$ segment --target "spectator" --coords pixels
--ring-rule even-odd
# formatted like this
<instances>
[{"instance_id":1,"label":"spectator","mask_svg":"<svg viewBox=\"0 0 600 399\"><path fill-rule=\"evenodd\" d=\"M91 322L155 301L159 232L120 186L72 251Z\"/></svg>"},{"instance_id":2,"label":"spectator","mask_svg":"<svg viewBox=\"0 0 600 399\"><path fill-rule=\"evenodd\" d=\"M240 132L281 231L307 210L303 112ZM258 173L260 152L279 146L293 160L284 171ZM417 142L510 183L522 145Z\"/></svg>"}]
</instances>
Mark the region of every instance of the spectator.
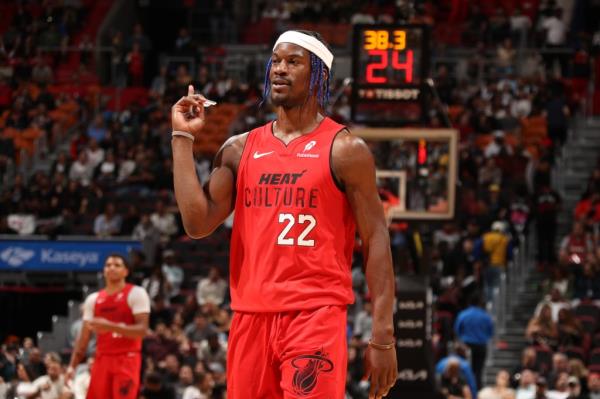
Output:
<instances>
[{"instance_id":1,"label":"spectator","mask_svg":"<svg viewBox=\"0 0 600 399\"><path fill-rule=\"evenodd\" d=\"M159 231L152 222L149 214L143 213L138 224L134 228L132 235L134 239L141 241L143 251L149 264L153 264L156 256L156 250L160 241L160 233Z\"/></svg>"},{"instance_id":2,"label":"spectator","mask_svg":"<svg viewBox=\"0 0 600 399\"><path fill-rule=\"evenodd\" d=\"M537 251L538 270L543 270L554 265L556 260L555 251L555 246L557 226L558 214L561 208L561 199L558 193L550 187L548 183L543 183L540 190L536 195L534 201L534 217L536 221L538 252Z\"/></svg>"},{"instance_id":3,"label":"spectator","mask_svg":"<svg viewBox=\"0 0 600 399\"><path fill-rule=\"evenodd\" d=\"M198 360L203 361L211 367L211 363L219 363L224 369L226 362L227 351L227 347L224 342L220 341L218 335L214 333L208 335L207 339L201 342L198 348L197 352L197 356Z\"/></svg>"},{"instance_id":4,"label":"spectator","mask_svg":"<svg viewBox=\"0 0 600 399\"><path fill-rule=\"evenodd\" d=\"M505 370L500 370L496 376L496 382L494 386L489 386L485 388L480 391L477 397L479 399L515 399L515 393L513 389L509 385L510 377L509 373Z\"/></svg>"},{"instance_id":5,"label":"spectator","mask_svg":"<svg viewBox=\"0 0 600 399\"><path fill-rule=\"evenodd\" d=\"M536 395L536 377L534 371L527 369L523 369L518 380L518 386L516 392L515 399L535 399Z\"/></svg>"},{"instance_id":6,"label":"spectator","mask_svg":"<svg viewBox=\"0 0 600 399\"><path fill-rule=\"evenodd\" d=\"M168 297L168 293L170 292L170 287L168 282L165 277L161 266L156 266L152 268L151 274L148 277L144 278L141 285L148 293L149 297L153 300L157 299L159 297Z\"/></svg>"},{"instance_id":7,"label":"spectator","mask_svg":"<svg viewBox=\"0 0 600 399\"><path fill-rule=\"evenodd\" d=\"M219 307L223 303L226 293L227 283L220 275L220 269L216 266L211 266L208 276L202 279L198 282L196 294L198 304L201 306L209 302Z\"/></svg>"},{"instance_id":8,"label":"spectator","mask_svg":"<svg viewBox=\"0 0 600 399\"><path fill-rule=\"evenodd\" d=\"M71 165L69 172L69 179L78 182L82 186L86 187L89 186L92 179L94 170L94 166L89 160L86 151L81 151L78 156L77 160Z\"/></svg>"},{"instance_id":9,"label":"spectator","mask_svg":"<svg viewBox=\"0 0 600 399\"><path fill-rule=\"evenodd\" d=\"M91 165L94 169L104 161L105 157L105 151L98 144L97 140L93 137L89 139L88 147L86 150L88 160Z\"/></svg>"},{"instance_id":10,"label":"spectator","mask_svg":"<svg viewBox=\"0 0 600 399\"><path fill-rule=\"evenodd\" d=\"M589 392L587 398L590 399L600 399L600 373L594 372L596 373L591 373L588 377L587 384Z\"/></svg>"},{"instance_id":11,"label":"spectator","mask_svg":"<svg viewBox=\"0 0 600 399\"><path fill-rule=\"evenodd\" d=\"M186 391L189 387L194 385L194 376L192 367L184 363L179 370L179 377L177 381L174 385L175 393L177 399L183 399Z\"/></svg>"},{"instance_id":12,"label":"spectator","mask_svg":"<svg viewBox=\"0 0 600 399\"><path fill-rule=\"evenodd\" d=\"M569 390L568 383L569 376L567 372L560 372L557 377L553 388L547 393L548 399L564 399L568 398L569 394Z\"/></svg>"},{"instance_id":13,"label":"spectator","mask_svg":"<svg viewBox=\"0 0 600 399\"><path fill-rule=\"evenodd\" d=\"M85 365L81 365L77 368L77 372L73 380L71 387L72 394L74 399L86 399L89 386L91 378L91 370L93 366L94 358L93 356L89 356L87 360Z\"/></svg>"},{"instance_id":14,"label":"spectator","mask_svg":"<svg viewBox=\"0 0 600 399\"><path fill-rule=\"evenodd\" d=\"M95 139L99 143L103 141L106 137L107 133L107 129L105 126L105 122L102 114L98 114L94 116L93 121L88 128L87 132L87 136L91 139Z\"/></svg>"},{"instance_id":15,"label":"spectator","mask_svg":"<svg viewBox=\"0 0 600 399\"><path fill-rule=\"evenodd\" d=\"M450 359L448 362L440 379L440 389L445 398L450 399L456 399L460 398L465 399L471 399L472 397L468 386L464 380L460 376L460 364L458 359Z\"/></svg>"},{"instance_id":16,"label":"spectator","mask_svg":"<svg viewBox=\"0 0 600 399\"><path fill-rule=\"evenodd\" d=\"M165 384L162 380L161 375L155 372L151 372L146 375L144 379L143 389L141 390L140 399L176 399L175 392L173 388Z\"/></svg>"},{"instance_id":17,"label":"spectator","mask_svg":"<svg viewBox=\"0 0 600 399\"><path fill-rule=\"evenodd\" d=\"M567 399L578 399L582 398L582 390L580 382L578 378L573 376L569 376L567 382L567 390L568 394Z\"/></svg>"},{"instance_id":18,"label":"spectator","mask_svg":"<svg viewBox=\"0 0 600 399\"><path fill-rule=\"evenodd\" d=\"M436 374L441 377L448 363L452 359L457 359L459 362L461 376L468 385L473 398L477 397L478 388L477 387L475 377L468 361L468 349L463 343L456 342L454 345L454 353L438 361L436 365Z\"/></svg>"},{"instance_id":19,"label":"spectator","mask_svg":"<svg viewBox=\"0 0 600 399\"><path fill-rule=\"evenodd\" d=\"M504 232L504 222L497 221L492 224L492 230L483 235L483 251L488 259L488 264L484 270L485 289L486 301L491 302L493 298L494 289L500 286L501 275L505 273L507 264L507 255L509 243L509 239Z\"/></svg>"},{"instance_id":20,"label":"spectator","mask_svg":"<svg viewBox=\"0 0 600 399\"><path fill-rule=\"evenodd\" d=\"M30 350L28 359L26 365L27 373L32 379L36 379L46 374L46 367L42 359L41 350L35 347Z\"/></svg>"},{"instance_id":21,"label":"spectator","mask_svg":"<svg viewBox=\"0 0 600 399\"><path fill-rule=\"evenodd\" d=\"M486 146L484 154L485 154L486 158L491 158L496 156L502 153L505 153L509 155L513 155L513 150L511 146L505 142L505 132L501 130L497 130L493 132L493 141Z\"/></svg>"},{"instance_id":22,"label":"spectator","mask_svg":"<svg viewBox=\"0 0 600 399\"><path fill-rule=\"evenodd\" d=\"M558 321L557 325L558 329L558 345L561 347L566 347L570 345L577 346L582 345L584 331L580 321L575 318L575 317L571 309L561 308L558 314Z\"/></svg>"},{"instance_id":23,"label":"spectator","mask_svg":"<svg viewBox=\"0 0 600 399\"><path fill-rule=\"evenodd\" d=\"M552 310L550 304L544 304L537 315L531 318L526 329L525 335L530 342L543 345L544 346L550 346L555 347L558 336L558 330L556 325L552 318Z\"/></svg>"},{"instance_id":24,"label":"spectator","mask_svg":"<svg viewBox=\"0 0 600 399\"><path fill-rule=\"evenodd\" d=\"M196 373L195 378L195 384L186 388L183 395L183 399L210 399L214 382L210 374L208 373Z\"/></svg>"},{"instance_id":25,"label":"spectator","mask_svg":"<svg viewBox=\"0 0 600 399\"><path fill-rule=\"evenodd\" d=\"M168 249L163 252L162 271L169 288L169 300L176 302L180 302L181 298L179 298L181 286L184 280L184 274L183 269L179 266L175 256L175 251Z\"/></svg>"},{"instance_id":26,"label":"spectator","mask_svg":"<svg viewBox=\"0 0 600 399\"><path fill-rule=\"evenodd\" d=\"M189 340L194 343L198 344L209 337L208 336L218 332L213 324L209 322L206 316L200 312L197 312L192 323L187 326L184 331Z\"/></svg>"},{"instance_id":27,"label":"spectator","mask_svg":"<svg viewBox=\"0 0 600 399\"><path fill-rule=\"evenodd\" d=\"M538 370L536 359L537 357L535 349L531 347L528 347L522 350L521 363L512 370L511 379L511 385L515 388L520 384L520 380L523 376L523 373L527 370L531 372L537 372ZM535 385L535 380L534 378L528 383L534 385Z\"/></svg>"},{"instance_id":28,"label":"spectator","mask_svg":"<svg viewBox=\"0 0 600 399\"><path fill-rule=\"evenodd\" d=\"M153 225L157 228L161 235L161 239L166 242L170 237L174 235L178 232L178 228L176 222L174 214L166 210L165 204L162 200L158 200L155 207L155 212L151 213L150 219Z\"/></svg>"},{"instance_id":29,"label":"spectator","mask_svg":"<svg viewBox=\"0 0 600 399\"><path fill-rule=\"evenodd\" d=\"M593 256L593 242L585 231L584 223L577 221L573 224L572 232L561 240L559 256L561 264L566 266L571 273L574 268L578 267L582 264L586 262L589 258Z\"/></svg>"},{"instance_id":30,"label":"spectator","mask_svg":"<svg viewBox=\"0 0 600 399\"><path fill-rule=\"evenodd\" d=\"M487 343L494 337L494 325L491 318L484 309L480 298L478 294L473 294L468 308L460 312L457 317L455 322L454 329L456 336L470 348L471 352L471 364L476 380L477 386L481 388L482 374L487 352Z\"/></svg>"},{"instance_id":31,"label":"spectator","mask_svg":"<svg viewBox=\"0 0 600 399\"><path fill-rule=\"evenodd\" d=\"M363 305L363 309L359 311L355 318L353 335L358 338L361 344L366 345L371 338L372 330L372 306L371 302L367 300Z\"/></svg>"},{"instance_id":32,"label":"spectator","mask_svg":"<svg viewBox=\"0 0 600 399\"><path fill-rule=\"evenodd\" d=\"M552 359L552 369L548 376L548 385L550 389L554 389L558 385L564 385L561 389L566 389L568 375L568 371L569 365L567 356L563 353L558 352L553 354ZM563 381L559 381L562 375L564 375Z\"/></svg>"},{"instance_id":33,"label":"spectator","mask_svg":"<svg viewBox=\"0 0 600 399\"><path fill-rule=\"evenodd\" d=\"M47 363L47 374L38 378L33 382L33 386L35 387L37 395L39 395L40 399L62 399L66 390L64 378L62 371L62 367L59 360L53 359Z\"/></svg>"},{"instance_id":34,"label":"spectator","mask_svg":"<svg viewBox=\"0 0 600 399\"><path fill-rule=\"evenodd\" d=\"M545 39L544 44L546 52L544 55L544 59L546 67L547 76L555 76L553 72L555 61L559 62L560 71L557 77L562 77L566 70L566 60L565 56L559 52L562 48L566 39L566 28L565 24L562 20L562 9L556 9L549 17L545 18L541 21L541 27L545 32Z\"/></svg>"},{"instance_id":35,"label":"spectator","mask_svg":"<svg viewBox=\"0 0 600 399\"><path fill-rule=\"evenodd\" d=\"M94 221L94 234L99 237L103 238L118 235L121 229L122 219L120 215L116 213L115 206L113 202L108 202L105 206L104 212L96 217Z\"/></svg>"}]
</instances>

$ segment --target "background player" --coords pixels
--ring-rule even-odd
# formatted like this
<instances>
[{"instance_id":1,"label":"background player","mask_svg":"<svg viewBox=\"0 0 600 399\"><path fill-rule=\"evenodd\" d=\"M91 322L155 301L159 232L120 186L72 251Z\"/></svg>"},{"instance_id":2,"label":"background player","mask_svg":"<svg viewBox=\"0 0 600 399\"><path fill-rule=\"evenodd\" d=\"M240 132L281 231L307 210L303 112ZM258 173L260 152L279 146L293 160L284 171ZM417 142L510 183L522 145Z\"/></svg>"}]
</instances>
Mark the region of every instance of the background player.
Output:
<instances>
[{"instance_id":1,"label":"background player","mask_svg":"<svg viewBox=\"0 0 600 399\"><path fill-rule=\"evenodd\" d=\"M105 288L88 296L84 303L83 317L84 323L80 334L76 342L67 372L67 379L71 379L75 369L85 356L86 351L92 332L97 333L97 343L95 359L91 373L91 378L87 399L132 399L137 398L140 381L142 339L147 332L150 309L150 298L143 288L126 283L126 278L129 273L128 265L124 257L114 253L105 260L104 270Z\"/></svg>"},{"instance_id":2,"label":"background player","mask_svg":"<svg viewBox=\"0 0 600 399\"><path fill-rule=\"evenodd\" d=\"M191 85L187 95L173 106L172 113L175 194L187 234L196 238L208 235L235 209L231 248L231 292L234 314L229 341L228 366L228 398L291 398L298 397L343 398L346 379L346 306L353 301L350 268L356 222L365 250L367 280L373 303L373 337L368 355L371 375L371 398L384 396L395 382L397 371L392 320L394 281L387 227L375 183L375 163L366 144L323 114L328 92L328 82L333 55L315 32L287 31L277 40L267 67L265 95L276 106L277 120L247 133L230 138L216 155L213 171L203 190L195 172L192 140L204 124L203 96L195 95Z\"/></svg>"}]
</instances>

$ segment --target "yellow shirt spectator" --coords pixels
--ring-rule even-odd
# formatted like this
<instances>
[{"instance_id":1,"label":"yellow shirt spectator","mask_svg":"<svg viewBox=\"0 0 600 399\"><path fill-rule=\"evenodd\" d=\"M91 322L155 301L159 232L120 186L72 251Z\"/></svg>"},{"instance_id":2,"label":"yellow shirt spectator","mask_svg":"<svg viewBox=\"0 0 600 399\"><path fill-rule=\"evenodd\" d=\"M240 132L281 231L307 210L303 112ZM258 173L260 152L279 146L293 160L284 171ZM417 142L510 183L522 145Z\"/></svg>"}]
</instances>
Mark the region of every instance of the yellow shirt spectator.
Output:
<instances>
[{"instance_id":1,"label":"yellow shirt spectator","mask_svg":"<svg viewBox=\"0 0 600 399\"><path fill-rule=\"evenodd\" d=\"M507 249L509 242L509 238L500 231L494 230L483 235L483 250L489 256L490 265L505 268L507 259Z\"/></svg>"}]
</instances>

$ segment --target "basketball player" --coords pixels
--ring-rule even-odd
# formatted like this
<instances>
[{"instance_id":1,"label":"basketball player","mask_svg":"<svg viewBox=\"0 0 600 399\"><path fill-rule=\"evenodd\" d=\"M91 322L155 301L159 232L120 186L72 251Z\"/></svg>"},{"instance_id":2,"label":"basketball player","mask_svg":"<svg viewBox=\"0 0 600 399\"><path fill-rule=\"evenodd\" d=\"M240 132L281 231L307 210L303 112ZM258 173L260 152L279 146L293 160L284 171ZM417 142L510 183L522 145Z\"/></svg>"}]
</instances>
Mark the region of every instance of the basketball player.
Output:
<instances>
[{"instance_id":1,"label":"basketball player","mask_svg":"<svg viewBox=\"0 0 600 399\"><path fill-rule=\"evenodd\" d=\"M175 194L187 234L196 239L208 235L235 209L230 258L231 307L235 312L231 326L227 364L228 398L344 398L347 362L346 308L353 300L350 271L356 224L365 248L366 273L373 306L373 332L368 353L372 398L384 396L395 382L397 373L392 320L394 282L387 226L375 182L375 165L367 144L324 115L333 55L316 32L286 31L276 42L267 66L264 98L276 106L277 120L250 131L230 138L217 153L210 178L202 188L195 172L192 143L204 124L204 97L194 94L193 86L172 108L174 175Z\"/></svg>"},{"instance_id":2,"label":"basketball player","mask_svg":"<svg viewBox=\"0 0 600 399\"><path fill-rule=\"evenodd\" d=\"M92 332L97 333L97 343L95 359L91 372L91 379L86 399L137 399L140 380L142 339L147 332L150 309L150 298L143 288L126 283L126 278L129 272L126 260L121 255L113 254L106 259L103 271L105 280L105 288L88 296L84 303L83 326L74 348L67 372L67 380L71 379L78 364L83 360Z\"/></svg>"}]
</instances>

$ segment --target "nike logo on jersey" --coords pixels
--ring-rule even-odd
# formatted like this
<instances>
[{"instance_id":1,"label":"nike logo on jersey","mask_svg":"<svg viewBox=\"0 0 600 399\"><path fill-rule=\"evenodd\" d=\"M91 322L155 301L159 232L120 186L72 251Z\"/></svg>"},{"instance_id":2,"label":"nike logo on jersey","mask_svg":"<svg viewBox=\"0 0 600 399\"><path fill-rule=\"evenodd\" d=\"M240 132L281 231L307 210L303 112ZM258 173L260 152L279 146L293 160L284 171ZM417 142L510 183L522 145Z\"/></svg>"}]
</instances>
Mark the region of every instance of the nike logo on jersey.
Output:
<instances>
[{"instance_id":1,"label":"nike logo on jersey","mask_svg":"<svg viewBox=\"0 0 600 399\"><path fill-rule=\"evenodd\" d=\"M259 159L260 158L271 154L275 152L273 151L263 153L259 153L257 150L253 155L254 160L255 159Z\"/></svg>"}]
</instances>

